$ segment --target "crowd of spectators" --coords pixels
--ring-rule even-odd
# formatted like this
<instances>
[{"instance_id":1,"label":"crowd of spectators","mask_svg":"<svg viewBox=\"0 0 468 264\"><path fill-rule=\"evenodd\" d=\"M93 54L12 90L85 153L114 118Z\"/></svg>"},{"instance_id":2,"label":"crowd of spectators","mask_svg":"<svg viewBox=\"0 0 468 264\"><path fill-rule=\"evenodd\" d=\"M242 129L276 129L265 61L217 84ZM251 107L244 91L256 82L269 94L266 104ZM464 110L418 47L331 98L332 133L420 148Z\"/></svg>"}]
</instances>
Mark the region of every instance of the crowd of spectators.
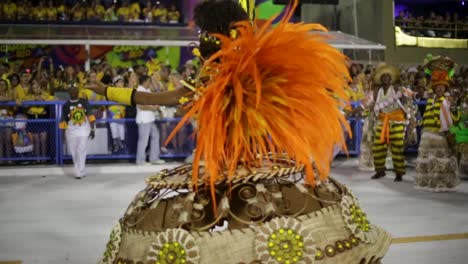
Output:
<instances>
[{"instance_id":1,"label":"crowd of spectators","mask_svg":"<svg viewBox=\"0 0 468 264\"><path fill-rule=\"evenodd\" d=\"M422 37L456 38L460 39L463 38L468 38L468 16L463 17L457 13L445 12L444 16L433 11L426 15L415 16L410 10L399 11L399 15L395 17L395 25L401 27L405 33L413 36Z\"/></svg>"},{"instance_id":2,"label":"crowd of spectators","mask_svg":"<svg viewBox=\"0 0 468 264\"><path fill-rule=\"evenodd\" d=\"M176 70L167 65L159 65L149 62L143 65L135 65L129 68L119 67L111 67L104 61L96 61L91 65L91 69L86 71L79 65L55 68L52 59L48 57L42 57L34 67L30 68L11 67L8 63L0 64L0 122L0 146L0 157L10 157L14 152L25 151L31 152L36 156L42 156L46 155L49 136L48 131L41 122L25 122L22 127L12 122L5 122L9 119L46 119L50 117L51 113L47 107L41 105L33 106L31 102L54 100L66 100L68 95L67 90L71 85L78 86L80 97L93 101L100 101L105 99L87 88L86 84L91 81L98 80L107 85L137 89L144 87L147 91L154 93L177 89L182 85L180 80L191 78L196 75L197 68L192 61L188 61ZM422 65L412 66L401 66L401 75L400 84L405 87L414 91L414 102L423 101L431 96L430 83L430 77L425 73ZM379 88L372 83L373 73L377 66L373 65L351 64L350 71L352 78L350 96L352 101L363 101L369 93L373 93ZM93 110L97 118L117 119L122 118L135 118L137 111L134 107L113 106L96 106ZM468 94L468 68L458 66L450 91L453 96L459 101L464 101ZM126 151L125 123L110 122L109 130L113 141L112 151L116 153ZM160 122L158 128L161 141L157 148L163 153L168 151L163 146L162 141L171 133L175 123L171 122ZM146 110L153 111L161 118L170 118L177 117L182 114L181 109L173 108L158 107ZM173 140L169 151L179 152L183 149L187 141L187 134L179 133L177 137ZM26 144L29 140L31 149L21 148L21 144ZM20 143L16 142L19 136L26 136ZM422 105L419 115L423 114L424 109ZM349 115L360 114L349 111ZM7 106L1 102L10 102Z\"/></svg>"},{"instance_id":3,"label":"crowd of spectators","mask_svg":"<svg viewBox=\"0 0 468 264\"><path fill-rule=\"evenodd\" d=\"M82 1L77 0L69 1L45 0L40 0L36 2L27 0L14 1L10 0L0 1L0 20L11 22L25 21L30 22L65 23L70 21L77 22L126 22L152 23L163 24L178 24L183 22L181 13L175 4L166 6L161 2L153 0L139 1L141 0L103 1L98 0Z\"/></svg>"},{"instance_id":4,"label":"crowd of spectators","mask_svg":"<svg viewBox=\"0 0 468 264\"><path fill-rule=\"evenodd\" d=\"M423 65L408 66L408 65L399 66L401 72L400 79L397 84L413 91L415 103L426 101L432 94L430 82L430 75L425 73ZM350 68L350 73L352 78L350 96L352 101L362 101L366 99L371 92L375 97L379 87L373 84L373 74L376 66L372 65L352 64ZM468 97L468 68L462 66L457 69L452 79L450 90L451 95L460 103L464 102ZM425 107L423 104L419 106L418 116L422 117ZM353 112L347 113L351 115L356 114Z\"/></svg>"},{"instance_id":5,"label":"crowd of spectators","mask_svg":"<svg viewBox=\"0 0 468 264\"><path fill-rule=\"evenodd\" d=\"M134 89L141 89L143 84L149 92L160 92L177 89L182 85L180 81L184 79L193 78L197 69L192 61L188 61L177 69L173 69L168 65L154 66L158 64L135 65L129 68L117 67L110 67L105 61L93 63L90 70L86 71L80 65L54 68L54 63L50 57L43 57L33 68L22 68L12 67L7 63L0 64L0 158L9 158L14 153L21 154L30 153L32 157L43 157L47 156L48 141L51 140L48 134L49 123L39 121L53 117L53 113L48 106L33 104L40 101L63 100L69 99L68 90L72 85L79 88L79 97L92 101L106 100L101 96L86 88L87 83L96 80L110 86L126 87ZM116 105L108 106L94 106L93 113L97 118L119 119L124 118L135 118L138 110L134 107L124 107ZM121 122L110 123L109 131L113 139L112 152L117 153L128 153L125 140L125 123ZM153 113L160 118L173 118L181 115L180 109L174 108L156 107ZM183 153L187 135L181 133L170 143L171 150L175 153ZM160 147L175 126L175 122L160 122ZM10 119L27 119L22 123L7 121ZM161 147L161 153L167 153L168 149ZM26 121L32 119L39 119L33 122ZM5 102L11 102L8 104L1 104ZM41 159L36 162L43 162Z\"/></svg>"}]
</instances>

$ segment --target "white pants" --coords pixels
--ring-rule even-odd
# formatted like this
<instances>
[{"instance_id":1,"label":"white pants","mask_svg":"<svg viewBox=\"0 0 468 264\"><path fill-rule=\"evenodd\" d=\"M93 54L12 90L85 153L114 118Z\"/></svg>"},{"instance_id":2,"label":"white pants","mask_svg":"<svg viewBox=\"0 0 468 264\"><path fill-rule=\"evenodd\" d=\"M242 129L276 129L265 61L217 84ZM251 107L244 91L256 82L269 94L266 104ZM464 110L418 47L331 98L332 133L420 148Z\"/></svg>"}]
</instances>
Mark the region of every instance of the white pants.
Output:
<instances>
[{"instance_id":1,"label":"white pants","mask_svg":"<svg viewBox=\"0 0 468 264\"><path fill-rule=\"evenodd\" d=\"M86 175L85 170L86 158L88 146L88 140L89 142L88 136L72 136L67 133L66 136L66 140L68 149L71 154L74 166L75 177L82 177Z\"/></svg>"},{"instance_id":2,"label":"white pants","mask_svg":"<svg viewBox=\"0 0 468 264\"><path fill-rule=\"evenodd\" d=\"M111 134L113 139L118 139L125 140L125 123L119 122L110 122L110 126Z\"/></svg>"}]
</instances>

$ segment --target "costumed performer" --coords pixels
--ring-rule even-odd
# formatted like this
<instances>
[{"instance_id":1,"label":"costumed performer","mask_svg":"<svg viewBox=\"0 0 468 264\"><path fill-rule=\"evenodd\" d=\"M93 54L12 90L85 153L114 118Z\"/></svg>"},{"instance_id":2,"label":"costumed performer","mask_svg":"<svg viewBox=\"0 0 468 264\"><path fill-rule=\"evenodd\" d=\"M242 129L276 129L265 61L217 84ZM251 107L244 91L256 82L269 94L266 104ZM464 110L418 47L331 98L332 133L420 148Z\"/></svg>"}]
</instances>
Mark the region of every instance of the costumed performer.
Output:
<instances>
[{"instance_id":1,"label":"costumed performer","mask_svg":"<svg viewBox=\"0 0 468 264\"><path fill-rule=\"evenodd\" d=\"M373 110L376 118L375 122L374 139L372 150L373 150L374 166L376 173L370 178L377 179L384 177L386 168L385 165L389 146L392 154L393 168L396 175L394 181L402 181L402 177L406 173L404 147L405 141L405 130L407 122L407 113L406 104L412 103L411 99L408 95L405 89L395 86L399 80L400 72L397 67L390 65L384 65L375 70L374 83L381 86L377 93Z\"/></svg>"},{"instance_id":2,"label":"costumed performer","mask_svg":"<svg viewBox=\"0 0 468 264\"><path fill-rule=\"evenodd\" d=\"M458 122L460 115L456 107L453 97L449 94L450 82L450 73L454 67L454 63L449 57L434 57L425 67L431 71L431 83L433 94L428 100L423 119L423 131L418 151L418 157L416 161L416 167L415 188L424 190L437 192L454 191L461 181L456 174L457 166L457 162L455 154L450 150L447 139L448 130L453 124Z\"/></svg>"},{"instance_id":3,"label":"costumed performer","mask_svg":"<svg viewBox=\"0 0 468 264\"><path fill-rule=\"evenodd\" d=\"M349 127L339 108L346 107L345 87L348 81L346 58L337 50L326 43L327 37L322 34L312 34L313 30L326 30L317 24L288 24L297 0L277 26L271 27L272 19L259 29L252 25L247 14L237 2L225 1L204 1L197 5L195 12L195 22L201 28L199 52L204 60L200 75L189 93L187 89L150 95L113 87L103 88L101 84L90 85L94 90L105 94L109 100L132 104L174 105L179 102L187 104L187 112L178 128L193 118L197 123L196 137L197 145L193 163L170 170L164 170L147 179L147 187L137 195L111 233L102 263L341 263L380 263L391 242L390 234L371 223L348 188L332 178L328 178L333 145L344 144L343 127Z\"/></svg>"}]
</instances>

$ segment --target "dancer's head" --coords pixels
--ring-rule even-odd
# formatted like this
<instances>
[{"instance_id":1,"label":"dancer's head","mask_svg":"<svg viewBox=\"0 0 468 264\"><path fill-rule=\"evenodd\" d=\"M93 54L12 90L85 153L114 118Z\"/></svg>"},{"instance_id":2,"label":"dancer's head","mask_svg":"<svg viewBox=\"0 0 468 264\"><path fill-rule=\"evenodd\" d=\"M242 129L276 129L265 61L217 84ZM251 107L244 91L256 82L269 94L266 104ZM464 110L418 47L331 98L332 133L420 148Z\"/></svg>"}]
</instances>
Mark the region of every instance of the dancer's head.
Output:
<instances>
[{"instance_id":1,"label":"dancer's head","mask_svg":"<svg viewBox=\"0 0 468 264\"><path fill-rule=\"evenodd\" d=\"M215 38L210 36L210 34L221 34L227 36L229 36L234 23L241 21L249 20L249 16L238 2L233 0L209 0L199 3L196 7L194 13L194 18L195 24L200 28L200 45L199 49L202 57L206 59L215 53L220 49L220 41Z\"/></svg>"}]
</instances>

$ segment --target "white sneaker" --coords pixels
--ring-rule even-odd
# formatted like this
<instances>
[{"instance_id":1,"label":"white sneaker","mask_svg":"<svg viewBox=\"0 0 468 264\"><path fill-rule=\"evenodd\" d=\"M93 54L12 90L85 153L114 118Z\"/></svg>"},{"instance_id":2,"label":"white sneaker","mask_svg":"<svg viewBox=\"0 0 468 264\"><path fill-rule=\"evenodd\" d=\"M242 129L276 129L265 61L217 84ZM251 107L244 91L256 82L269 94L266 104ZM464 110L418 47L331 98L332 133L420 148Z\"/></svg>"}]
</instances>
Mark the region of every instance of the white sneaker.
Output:
<instances>
[{"instance_id":1,"label":"white sneaker","mask_svg":"<svg viewBox=\"0 0 468 264\"><path fill-rule=\"evenodd\" d=\"M152 163L150 164L157 165L165 164L165 160L162 160L161 159L151 162Z\"/></svg>"}]
</instances>

